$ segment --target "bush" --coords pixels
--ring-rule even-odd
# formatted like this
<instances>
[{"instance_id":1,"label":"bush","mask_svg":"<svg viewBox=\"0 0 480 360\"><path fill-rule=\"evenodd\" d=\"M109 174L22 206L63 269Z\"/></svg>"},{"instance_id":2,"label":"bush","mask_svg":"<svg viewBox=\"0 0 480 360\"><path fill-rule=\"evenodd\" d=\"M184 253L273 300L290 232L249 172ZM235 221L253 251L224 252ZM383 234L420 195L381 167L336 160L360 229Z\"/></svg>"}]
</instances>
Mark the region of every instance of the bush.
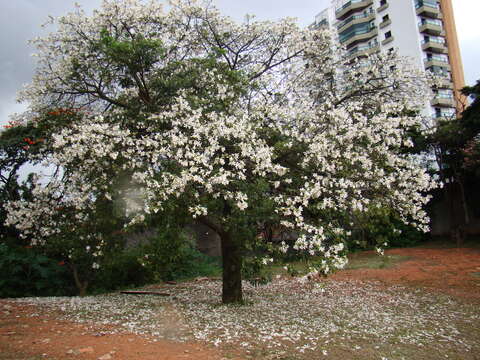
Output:
<instances>
[{"instance_id":1,"label":"bush","mask_svg":"<svg viewBox=\"0 0 480 360\"><path fill-rule=\"evenodd\" d=\"M71 285L70 275L66 268L62 264L55 260L47 257L32 248L16 246L10 246L4 243L0 243L0 297L48 296L71 295L76 291Z\"/></svg>"},{"instance_id":2,"label":"bush","mask_svg":"<svg viewBox=\"0 0 480 360\"><path fill-rule=\"evenodd\" d=\"M119 253L113 254L105 259L102 269L91 286L91 291L95 293L140 286L150 283L162 281L182 280L202 276L218 276L221 272L219 259L207 256L197 250L193 241L185 236L182 232L166 229L158 230L156 235L148 239L144 242L134 247L128 247Z\"/></svg>"},{"instance_id":3,"label":"bush","mask_svg":"<svg viewBox=\"0 0 480 360\"><path fill-rule=\"evenodd\" d=\"M138 260L142 253L142 248L131 248L114 254L110 254L104 261L101 268L90 287L90 293L100 293L125 288L141 286L153 282L154 277L151 272L140 264Z\"/></svg>"},{"instance_id":4,"label":"bush","mask_svg":"<svg viewBox=\"0 0 480 360\"><path fill-rule=\"evenodd\" d=\"M158 231L156 236L152 237L149 241L143 248L143 257L139 259L140 263L152 273L154 281L161 281L178 280L192 278L198 276L217 276L221 272L219 260L200 253L195 246L194 240L190 238L183 232L173 228L167 228Z\"/></svg>"},{"instance_id":5,"label":"bush","mask_svg":"<svg viewBox=\"0 0 480 360\"><path fill-rule=\"evenodd\" d=\"M352 237L348 244L349 250L358 250L367 248L373 248L379 245L387 244L386 247L409 247L417 245L427 239L428 235L418 230L413 225L407 225L401 221L391 209L387 208L380 208L376 209L372 209L369 213L365 214L360 218L357 218L352 232Z\"/></svg>"},{"instance_id":6,"label":"bush","mask_svg":"<svg viewBox=\"0 0 480 360\"><path fill-rule=\"evenodd\" d=\"M89 285L88 293L100 293L125 288L138 287L146 284L160 281L189 279L202 276L219 276L221 272L220 259L207 256L198 251L193 240L189 238L181 231L177 231L168 228L158 231L156 236L139 245L109 252L102 261L102 265ZM45 256L39 248L14 245L6 242L0 244L0 297L55 296L75 295L79 292L75 288L71 273L63 261Z\"/></svg>"},{"instance_id":7,"label":"bush","mask_svg":"<svg viewBox=\"0 0 480 360\"><path fill-rule=\"evenodd\" d=\"M270 268L263 263L259 257L245 257L242 266L242 278L248 281L253 285L264 284L271 282L272 278L272 272Z\"/></svg>"}]
</instances>

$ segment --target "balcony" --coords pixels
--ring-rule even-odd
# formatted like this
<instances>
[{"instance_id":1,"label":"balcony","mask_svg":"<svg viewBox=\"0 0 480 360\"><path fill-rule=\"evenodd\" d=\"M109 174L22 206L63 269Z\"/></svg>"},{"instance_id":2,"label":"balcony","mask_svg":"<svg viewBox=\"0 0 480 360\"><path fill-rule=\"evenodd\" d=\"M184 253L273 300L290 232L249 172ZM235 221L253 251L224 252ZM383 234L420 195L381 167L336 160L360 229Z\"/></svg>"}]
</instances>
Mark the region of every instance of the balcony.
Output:
<instances>
[{"instance_id":1,"label":"balcony","mask_svg":"<svg viewBox=\"0 0 480 360\"><path fill-rule=\"evenodd\" d=\"M436 53L446 53L447 49L444 41L437 40L433 39L431 39L427 41L423 40L422 43L422 48L424 51L428 51Z\"/></svg>"},{"instance_id":2,"label":"balcony","mask_svg":"<svg viewBox=\"0 0 480 360\"><path fill-rule=\"evenodd\" d=\"M342 40L341 43L348 48L355 44L359 42L365 42L378 35L378 31L376 27L374 27L366 31L359 31L354 33L350 36L347 38Z\"/></svg>"},{"instance_id":3,"label":"balcony","mask_svg":"<svg viewBox=\"0 0 480 360\"><path fill-rule=\"evenodd\" d=\"M350 60L361 57L365 57L379 51L379 46L378 42L370 45L360 45L353 48L348 51L347 55L347 59Z\"/></svg>"},{"instance_id":4,"label":"balcony","mask_svg":"<svg viewBox=\"0 0 480 360\"><path fill-rule=\"evenodd\" d=\"M382 46L384 46L388 44L394 40L394 37L392 36L388 38L387 38L382 41Z\"/></svg>"},{"instance_id":5,"label":"balcony","mask_svg":"<svg viewBox=\"0 0 480 360\"><path fill-rule=\"evenodd\" d=\"M389 5L390 4L386 3L382 5L377 9L378 14L379 13L383 11L389 7Z\"/></svg>"},{"instance_id":6,"label":"balcony","mask_svg":"<svg viewBox=\"0 0 480 360\"><path fill-rule=\"evenodd\" d=\"M315 22L308 27L311 29L328 29L329 25L329 23L327 19L323 19L317 22Z\"/></svg>"},{"instance_id":7,"label":"balcony","mask_svg":"<svg viewBox=\"0 0 480 360\"><path fill-rule=\"evenodd\" d=\"M369 12L369 13L357 15L354 15L341 22L337 24L337 29L339 33L343 32L344 31L350 26L358 24L365 22L370 22L370 21L375 19L375 13L373 12Z\"/></svg>"},{"instance_id":8,"label":"balcony","mask_svg":"<svg viewBox=\"0 0 480 360\"><path fill-rule=\"evenodd\" d=\"M453 89L453 85L452 81L448 78L441 78L435 80L435 84L434 87L438 89Z\"/></svg>"},{"instance_id":9,"label":"balcony","mask_svg":"<svg viewBox=\"0 0 480 360\"><path fill-rule=\"evenodd\" d=\"M354 11L358 11L363 9L373 4L373 0L350 0L341 7L337 9L336 9L335 13L336 17L338 20L342 20L349 14Z\"/></svg>"},{"instance_id":10,"label":"balcony","mask_svg":"<svg viewBox=\"0 0 480 360\"><path fill-rule=\"evenodd\" d=\"M453 96L442 95L438 95L434 97L431 102L432 106L450 107L454 107L455 106L455 102L454 101Z\"/></svg>"},{"instance_id":11,"label":"balcony","mask_svg":"<svg viewBox=\"0 0 480 360\"><path fill-rule=\"evenodd\" d=\"M443 29L442 22L439 20L432 20L430 19L423 22L419 23L419 32L437 36L443 34Z\"/></svg>"},{"instance_id":12,"label":"balcony","mask_svg":"<svg viewBox=\"0 0 480 360\"><path fill-rule=\"evenodd\" d=\"M421 1L417 1L415 5L417 15L419 15L434 18L439 18L441 14L439 6L436 1L428 0L423 0Z\"/></svg>"},{"instance_id":13,"label":"balcony","mask_svg":"<svg viewBox=\"0 0 480 360\"><path fill-rule=\"evenodd\" d=\"M426 69L428 69L432 67L439 67L443 69L445 70L443 71L449 71L452 69L451 68L447 60L441 59L443 58L431 57L433 58L428 58L424 59L424 64Z\"/></svg>"},{"instance_id":14,"label":"balcony","mask_svg":"<svg viewBox=\"0 0 480 360\"><path fill-rule=\"evenodd\" d=\"M386 20L381 22L379 25L380 28L383 28L391 24L391 20L389 19Z\"/></svg>"}]
</instances>

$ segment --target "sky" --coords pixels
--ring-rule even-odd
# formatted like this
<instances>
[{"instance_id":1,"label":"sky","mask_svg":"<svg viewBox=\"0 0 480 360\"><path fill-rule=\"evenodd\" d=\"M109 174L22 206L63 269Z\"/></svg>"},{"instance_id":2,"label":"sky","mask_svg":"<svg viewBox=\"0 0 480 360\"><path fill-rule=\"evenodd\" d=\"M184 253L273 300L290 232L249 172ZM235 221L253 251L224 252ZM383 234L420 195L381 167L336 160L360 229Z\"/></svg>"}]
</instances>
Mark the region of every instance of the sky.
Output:
<instances>
[{"instance_id":1,"label":"sky","mask_svg":"<svg viewBox=\"0 0 480 360\"><path fill-rule=\"evenodd\" d=\"M34 61L30 55L36 51L28 45L28 40L46 33L41 24L45 23L49 16L60 16L72 10L75 2L79 4L88 12L100 6L102 0L0 0L0 124L5 124L12 113L24 111L26 104L16 104L16 92L25 84L29 83L32 77L34 69ZM329 4L329 0L216 0L217 5L223 13L241 21L246 14L253 14L260 20L277 20L284 17L297 17L300 25L305 26L313 22L314 17ZM453 4L465 75L466 85L473 85L480 76L480 26L478 26L478 17L480 13L480 0L452 0ZM395 1L410 1L408 0L391 0Z\"/></svg>"}]
</instances>

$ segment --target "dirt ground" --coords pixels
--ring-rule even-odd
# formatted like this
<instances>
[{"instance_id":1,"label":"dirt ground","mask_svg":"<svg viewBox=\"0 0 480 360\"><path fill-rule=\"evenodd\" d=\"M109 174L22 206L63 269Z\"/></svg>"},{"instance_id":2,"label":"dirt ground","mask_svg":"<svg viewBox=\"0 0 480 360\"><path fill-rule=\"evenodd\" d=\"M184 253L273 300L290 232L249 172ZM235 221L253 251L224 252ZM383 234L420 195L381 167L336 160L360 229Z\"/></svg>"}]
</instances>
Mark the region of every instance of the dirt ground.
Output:
<instances>
[{"instance_id":1,"label":"dirt ground","mask_svg":"<svg viewBox=\"0 0 480 360\"><path fill-rule=\"evenodd\" d=\"M37 311L33 306L27 306L0 301L0 308L2 312L0 316L0 360L35 360L39 359L60 360L66 359L137 360L202 360L210 359L215 360L223 358L219 354L198 344L183 344L164 341L153 341L134 334L103 334L106 328L90 325L89 326L56 320L52 314L40 314L34 317L29 316Z\"/></svg>"},{"instance_id":2,"label":"dirt ground","mask_svg":"<svg viewBox=\"0 0 480 360\"><path fill-rule=\"evenodd\" d=\"M60 360L67 359L132 360L190 360L216 360L236 358L229 354L225 354L214 348L196 343L185 344L154 340L130 333L106 334L107 328L101 326L78 324L55 319L55 314L39 313L38 309L33 306L16 303L6 300L0 300L0 360L34 360L45 359ZM449 248L434 246L388 250L386 256L392 255L405 256L407 260L401 262L392 267L380 269L366 269L344 270L332 276L330 281L341 280L378 280L387 284L400 284L455 296L469 301L480 302L480 248ZM367 257L371 255L368 251L354 256ZM249 357L237 356L236 359L246 359Z\"/></svg>"},{"instance_id":3,"label":"dirt ground","mask_svg":"<svg viewBox=\"0 0 480 360\"><path fill-rule=\"evenodd\" d=\"M366 269L345 270L334 274L330 280L378 280L386 284L396 284L410 286L454 296L473 301L480 301L480 250L479 246L459 248L444 247L434 243L429 245L415 248L392 249L385 252L385 256L394 255L405 257L407 260L401 262L392 267L381 269ZM361 252L356 257L370 257L374 252Z\"/></svg>"}]
</instances>

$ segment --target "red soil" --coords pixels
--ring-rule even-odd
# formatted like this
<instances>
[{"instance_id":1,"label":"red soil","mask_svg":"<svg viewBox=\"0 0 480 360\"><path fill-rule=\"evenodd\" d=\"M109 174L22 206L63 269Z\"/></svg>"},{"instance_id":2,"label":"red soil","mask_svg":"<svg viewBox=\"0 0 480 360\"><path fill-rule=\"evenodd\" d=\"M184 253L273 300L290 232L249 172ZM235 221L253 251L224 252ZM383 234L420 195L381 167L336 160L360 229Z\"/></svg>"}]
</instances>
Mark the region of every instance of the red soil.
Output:
<instances>
[{"instance_id":1,"label":"red soil","mask_svg":"<svg viewBox=\"0 0 480 360\"><path fill-rule=\"evenodd\" d=\"M385 256L396 255L408 257L409 259L401 262L392 267L383 269L367 269L345 270L335 274L330 278L334 280L345 280L349 279L362 280L378 280L387 284L394 284L412 286L476 301L480 301L480 248L444 248L418 247L416 248L394 249L385 251ZM358 256L368 256L372 252L365 252Z\"/></svg>"},{"instance_id":2,"label":"red soil","mask_svg":"<svg viewBox=\"0 0 480 360\"><path fill-rule=\"evenodd\" d=\"M131 333L113 334L104 334L109 329L104 326L90 326L57 320L47 314L31 317L31 315L39 311L33 306L9 302L5 300L0 300L0 360L35 360L39 359L60 360L68 359L135 360L218 360L222 358L218 352L198 344L183 344L164 341L153 341Z\"/></svg>"}]
</instances>

